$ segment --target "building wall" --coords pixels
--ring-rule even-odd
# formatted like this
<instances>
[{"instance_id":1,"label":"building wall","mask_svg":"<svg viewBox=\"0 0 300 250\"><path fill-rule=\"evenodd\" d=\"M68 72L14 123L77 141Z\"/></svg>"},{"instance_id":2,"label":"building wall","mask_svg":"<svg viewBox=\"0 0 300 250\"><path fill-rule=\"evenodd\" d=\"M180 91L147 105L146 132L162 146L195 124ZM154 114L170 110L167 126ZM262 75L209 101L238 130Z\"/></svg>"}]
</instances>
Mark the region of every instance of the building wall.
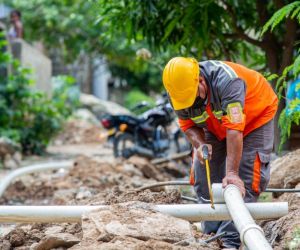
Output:
<instances>
[{"instance_id":1,"label":"building wall","mask_svg":"<svg viewBox=\"0 0 300 250\"><path fill-rule=\"evenodd\" d=\"M111 74L107 67L107 65L106 61L104 57L100 57L96 59L95 59L93 65L94 70L93 73L93 81L92 79L93 85L93 94L99 98L103 100L108 100L109 95L108 90L108 84L111 77Z\"/></svg>"},{"instance_id":2,"label":"building wall","mask_svg":"<svg viewBox=\"0 0 300 250\"><path fill-rule=\"evenodd\" d=\"M46 92L50 96L52 91L51 82L52 71L52 67L51 60L38 50L23 40L21 39L17 39L10 43L13 56L20 61L21 65L32 69L32 74L31 76L34 81L36 88L41 91Z\"/></svg>"}]
</instances>

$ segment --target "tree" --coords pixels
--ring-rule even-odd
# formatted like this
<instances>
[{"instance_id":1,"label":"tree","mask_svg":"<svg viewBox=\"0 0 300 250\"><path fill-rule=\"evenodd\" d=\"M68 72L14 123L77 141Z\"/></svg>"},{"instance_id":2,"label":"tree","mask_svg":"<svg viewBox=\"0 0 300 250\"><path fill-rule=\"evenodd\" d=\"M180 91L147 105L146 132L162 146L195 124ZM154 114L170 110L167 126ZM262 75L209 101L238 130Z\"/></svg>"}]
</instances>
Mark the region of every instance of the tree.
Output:
<instances>
[{"instance_id":1,"label":"tree","mask_svg":"<svg viewBox=\"0 0 300 250\"><path fill-rule=\"evenodd\" d=\"M137 87L146 92L153 90L159 91L161 88L159 70L155 67L144 62L137 63L136 58L136 50L147 45L146 44L132 41L128 42L123 32L115 34L106 31L111 28L97 20L101 5L93 0L33 0L29 1L25 0L5 0L8 5L21 10L25 28L25 39L28 41L40 41L45 45L47 53L51 55L51 51L54 49L59 51L66 63L75 61L80 52L88 55L91 61L101 55L105 55L109 67L113 72L115 76L126 80L130 86Z\"/></svg>"},{"instance_id":2,"label":"tree","mask_svg":"<svg viewBox=\"0 0 300 250\"><path fill-rule=\"evenodd\" d=\"M299 125L300 121L300 99L296 97L287 104L287 106L282 111L279 118L279 125L281 129L281 142L280 146L282 146L290 135L292 123ZM296 1L283 7L276 12L264 26L262 33L264 33L268 30L273 31L281 22L287 18L296 19L300 25L300 1ZM282 75L278 79L276 84L279 92L280 96L283 89L287 87L287 80L291 79L295 79L299 77L300 71L300 49L295 48L293 51L297 53L294 62L283 70ZM295 92L300 90L300 83L295 85Z\"/></svg>"},{"instance_id":3,"label":"tree","mask_svg":"<svg viewBox=\"0 0 300 250\"><path fill-rule=\"evenodd\" d=\"M25 0L5 0L8 5L21 11L25 29L25 39L31 41L42 41L46 48L62 48L64 54L69 60L73 60L81 50L90 51L97 50L102 47L99 38L101 28L95 24L97 14L98 4L91 0L33 0L29 1Z\"/></svg>"},{"instance_id":4,"label":"tree","mask_svg":"<svg viewBox=\"0 0 300 250\"><path fill-rule=\"evenodd\" d=\"M248 0L244 1L230 0L196 0L178 1L174 0L166 1L153 0L141 1L119 0L97 0L101 4L100 15L101 21L114 28L113 32L126 30L129 39L146 39L151 47L161 51L172 47L177 54L192 55L198 58L213 58L233 60L244 58L245 63L255 65L272 73L281 74L286 67L292 63L295 40L299 38L299 26L294 19L288 18L273 32L267 31L260 36L262 26L266 23L275 11L292 2L291 0ZM277 150L279 143L279 130L275 128L275 145ZM254 54L265 54L265 60ZM279 110L283 109L285 102L281 101Z\"/></svg>"}]
</instances>

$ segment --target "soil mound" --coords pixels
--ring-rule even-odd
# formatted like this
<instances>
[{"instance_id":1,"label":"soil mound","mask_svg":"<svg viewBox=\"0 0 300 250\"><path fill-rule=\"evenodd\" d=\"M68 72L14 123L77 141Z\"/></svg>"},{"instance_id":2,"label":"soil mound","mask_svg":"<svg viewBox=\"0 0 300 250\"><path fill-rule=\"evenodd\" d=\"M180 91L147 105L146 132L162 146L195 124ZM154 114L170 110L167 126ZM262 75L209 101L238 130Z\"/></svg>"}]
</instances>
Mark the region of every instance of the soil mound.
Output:
<instances>
[{"instance_id":1,"label":"soil mound","mask_svg":"<svg viewBox=\"0 0 300 250\"><path fill-rule=\"evenodd\" d=\"M269 187L274 188L294 188L300 181L300 149L299 149L289 153L284 156L277 159L271 163L271 177L269 185Z\"/></svg>"}]
</instances>

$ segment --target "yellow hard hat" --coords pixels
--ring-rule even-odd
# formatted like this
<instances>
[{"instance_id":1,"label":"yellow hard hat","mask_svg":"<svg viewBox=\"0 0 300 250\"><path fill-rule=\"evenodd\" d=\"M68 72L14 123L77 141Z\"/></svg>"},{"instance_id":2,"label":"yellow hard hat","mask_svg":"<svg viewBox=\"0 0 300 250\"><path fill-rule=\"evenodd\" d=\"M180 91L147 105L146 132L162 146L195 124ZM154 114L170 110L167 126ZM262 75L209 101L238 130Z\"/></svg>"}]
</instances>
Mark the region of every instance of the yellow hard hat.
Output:
<instances>
[{"instance_id":1,"label":"yellow hard hat","mask_svg":"<svg viewBox=\"0 0 300 250\"><path fill-rule=\"evenodd\" d=\"M195 101L199 84L199 66L197 61L193 58L177 57L173 57L167 64L164 69L163 74L163 83L165 88L170 96L173 107L176 110L184 109L190 107Z\"/></svg>"}]
</instances>

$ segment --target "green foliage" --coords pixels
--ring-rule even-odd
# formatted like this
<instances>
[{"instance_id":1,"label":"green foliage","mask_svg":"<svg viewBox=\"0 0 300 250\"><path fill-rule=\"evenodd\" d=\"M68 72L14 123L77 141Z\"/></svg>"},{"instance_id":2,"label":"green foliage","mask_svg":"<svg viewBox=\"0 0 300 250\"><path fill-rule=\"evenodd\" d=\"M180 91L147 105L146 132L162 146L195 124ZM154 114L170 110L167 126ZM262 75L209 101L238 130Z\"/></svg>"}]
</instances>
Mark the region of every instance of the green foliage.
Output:
<instances>
[{"instance_id":1,"label":"green foliage","mask_svg":"<svg viewBox=\"0 0 300 250\"><path fill-rule=\"evenodd\" d=\"M281 135L280 150L281 150L283 145L287 140L290 136L291 128L292 124L300 125L300 109L299 111L300 103L300 99L296 98L297 99L292 100L280 114L279 121L279 126L281 129ZM298 86L300 85L299 83Z\"/></svg>"},{"instance_id":2,"label":"green foliage","mask_svg":"<svg viewBox=\"0 0 300 250\"><path fill-rule=\"evenodd\" d=\"M155 106L155 101L149 96L145 94L139 90L137 89L135 89L129 92L128 93L125 98L125 107L131 109L136 105L141 102L144 101L148 102L151 106Z\"/></svg>"},{"instance_id":3,"label":"green foliage","mask_svg":"<svg viewBox=\"0 0 300 250\"><path fill-rule=\"evenodd\" d=\"M170 50L177 54L190 56L192 55L200 58L205 50L207 57L222 58L229 56L236 59L239 54L234 52L239 51L239 46L242 41L236 39L235 34L234 27L228 7L218 1L211 0L167 1L158 1L154 0L144 1L116 0L98 0L101 6L99 17L99 22L104 23L111 28L106 31L115 34L118 32L126 32L129 41L135 40L136 41L142 40L147 41L151 48L160 51ZM255 1L245 1L240 5L233 1L227 1L227 4L233 8L236 16L241 17L241 24L243 29L247 30L257 24ZM245 49L244 53L249 53ZM255 32L258 30L251 30Z\"/></svg>"},{"instance_id":4,"label":"green foliage","mask_svg":"<svg viewBox=\"0 0 300 250\"><path fill-rule=\"evenodd\" d=\"M288 4L274 13L274 14L268 21L264 26L261 34L263 34L268 30L270 29L272 32L276 26L281 22L287 18L289 18L289 17L298 19L299 24L300 22L300 1L295 1L289 4Z\"/></svg>"},{"instance_id":5,"label":"green foliage","mask_svg":"<svg viewBox=\"0 0 300 250\"><path fill-rule=\"evenodd\" d=\"M86 53L94 59L101 54L106 56L109 67L113 72L114 77L118 77L126 80L131 87L138 88L146 92L152 89L159 91L161 86L160 71L154 66L149 63L141 62L136 59L136 51L147 44L143 42L127 41L125 31L117 32L108 32L112 27L108 26L106 22L101 21L101 18L97 20L99 13L104 7L93 0L76 0L72 1L66 0L6 0L7 4L22 11L23 18L25 29L25 39L29 41L41 40L51 54L51 49L55 48L60 50L63 57L67 62L71 62L77 57L79 53Z\"/></svg>"},{"instance_id":6,"label":"green foliage","mask_svg":"<svg viewBox=\"0 0 300 250\"><path fill-rule=\"evenodd\" d=\"M101 7L92 0L75 0L73 1L67 0L5 0L3 1L12 7L22 11L22 18L24 22L25 38L26 40L35 41L42 41L47 48L59 48L65 57L70 61L74 59L81 51L91 51L101 49L101 42L99 39L99 35L101 32L101 28L95 24L95 18L98 12L97 9Z\"/></svg>"},{"instance_id":7,"label":"green foliage","mask_svg":"<svg viewBox=\"0 0 300 250\"><path fill-rule=\"evenodd\" d=\"M300 99L296 98L287 104L286 108L282 110L280 114L279 121L279 126L281 130L281 134L280 149L281 150L283 145L287 140L290 136L291 128L293 124L299 125L300 119L300 109L299 111L300 103ZM296 18L300 25L300 1L295 1L287 5L277 11L263 27L262 34L266 33L269 30L273 31L281 22L287 18ZM297 78L300 73L300 60L299 49L297 49L297 55L293 63L285 68L280 76L276 75L273 75L273 79L277 79L276 84L276 88L279 98L283 98L283 92L287 87L287 82L288 80ZM300 84L297 84L296 91L300 88Z\"/></svg>"},{"instance_id":8,"label":"green foliage","mask_svg":"<svg viewBox=\"0 0 300 250\"><path fill-rule=\"evenodd\" d=\"M0 136L6 136L21 144L23 152L29 154L29 153L42 154L45 148L54 134L59 131L63 122L67 116L71 114L76 105L77 101L71 98L66 94L71 83L69 78L61 78L61 80L67 80L66 85L62 84L60 88L54 91L53 100L49 99L45 94L34 90L32 86L32 82L29 77L30 71L21 67L18 61L14 60L7 52L0 55L0 65L7 68L11 64L13 68L13 73L6 76L2 76L0 80Z\"/></svg>"}]
</instances>

